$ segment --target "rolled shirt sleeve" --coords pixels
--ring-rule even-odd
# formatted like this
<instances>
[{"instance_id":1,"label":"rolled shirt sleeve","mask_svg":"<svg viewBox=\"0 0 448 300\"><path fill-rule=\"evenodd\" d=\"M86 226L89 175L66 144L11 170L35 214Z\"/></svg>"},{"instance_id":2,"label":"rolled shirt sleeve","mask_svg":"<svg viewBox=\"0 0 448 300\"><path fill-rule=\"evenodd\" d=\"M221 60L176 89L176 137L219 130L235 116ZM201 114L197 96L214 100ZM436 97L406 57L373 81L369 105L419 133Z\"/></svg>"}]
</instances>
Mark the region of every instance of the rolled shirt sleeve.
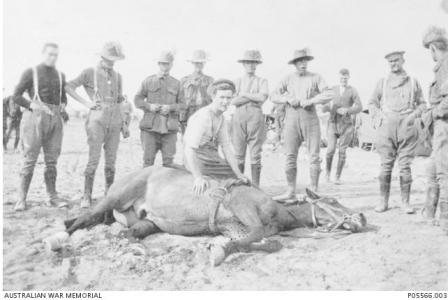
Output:
<instances>
[{"instance_id":1,"label":"rolled shirt sleeve","mask_svg":"<svg viewBox=\"0 0 448 300\"><path fill-rule=\"evenodd\" d=\"M67 83L67 86L71 88L75 89L81 86L85 87L87 86L88 78L88 70L90 69L85 69L75 78Z\"/></svg>"},{"instance_id":2,"label":"rolled shirt sleeve","mask_svg":"<svg viewBox=\"0 0 448 300\"><path fill-rule=\"evenodd\" d=\"M202 138L205 132L205 125L207 124L203 124L205 120L201 117L203 115L199 114L194 114L196 115L192 115L188 121L188 124L184 134L183 140L185 147L188 147L193 149L197 149L199 148L201 144Z\"/></svg>"}]
</instances>

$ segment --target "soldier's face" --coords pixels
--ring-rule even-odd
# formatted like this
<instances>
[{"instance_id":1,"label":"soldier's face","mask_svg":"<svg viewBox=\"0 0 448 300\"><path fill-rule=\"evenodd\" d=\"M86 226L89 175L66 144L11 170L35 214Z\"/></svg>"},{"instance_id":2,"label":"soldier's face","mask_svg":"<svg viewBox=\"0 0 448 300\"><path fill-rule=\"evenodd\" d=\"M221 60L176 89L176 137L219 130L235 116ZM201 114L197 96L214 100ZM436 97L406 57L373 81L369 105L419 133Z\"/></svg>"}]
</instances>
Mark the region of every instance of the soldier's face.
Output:
<instances>
[{"instance_id":1,"label":"soldier's face","mask_svg":"<svg viewBox=\"0 0 448 300\"><path fill-rule=\"evenodd\" d=\"M102 64L105 68L112 69L114 65L115 62L111 60L107 59L103 57L102 58Z\"/></svg>"},{"instance_id":2,"label":"soldier's face","mask_svg":"<svg viewBox=\"0 0 448 300\"><path fill-rule=\"evenodd\" d=\"M59 49L55 47L47 46L43 51L43 61L45 65L50 66L55 66L58 58L59 53Z\"/></svg>"},{"instance_id":3,"label":"soldier's face","mask_svg":"<svg viewBox=\"0 0 448 300\"><path fill-rule=\"evenodd\" d=\"M341 75L340 78L340 84L343 86L347 86L348 84L348 83L350 76L348 75Z\"/></svg>"},{"instance_id":4,"label":"soldier's face","mask_svg":"<svg viewBox=\"0 0 448 300\"><path fill-rule=\"evenodd\" d=\"M193 62L194 69L196 72L200 72L204 69L205 63L201 62Z\"/></svg>"},{"instance_id":5,"label":"soldier's face","mask_svg":"<svg viewBox=\"0 0 448 300\"><path fill-rule=\"evenodd\" d=\"M213 103L217 111L222 112L226 111L233 97L233 92L230 90L217 90L215 95L213 99Z\"/></svg>"},{"instance_id":6,"label":"soldier's face","mask_svg":"<svg viewBox=\"0 0 448 300\"><path fill-rule=\"evenodd\" d=\"M163 62L159 62L159 68L161 73L166 75L169 74L169 73L171 69L173 64L172 65L172 61L171 63Z\"/></svg>"},{"instance_id":7,"label":"soldier's face","mask_svg":"<svg viewBox=\"0 0 448 300\"><path fill-rule=\"evenodd\" d=\"M396 57L398 58L393 58L389 59L389 63L391 71L395 73L399 72L403 70L404 59L401 57Z\"/></svg>"},{"instance_id":8,"label":"soldier's face","mask_svg":"<svg viewBox=\"0 0 448 300\"><path fill-rule=\"evenodd\" d=\"M252 62L246 61L248 62L243 62L243 66L247 73L250 74L254 74L258 65L258 63L256 62Z\"/></svg>"},{"instance_id":9,"label":"soldier's face","mask_svg":"<svg viewBox=\"0 0 448 300\"><path fill-rule=\"evenodd\" d=\"M308 62L308 60L304 59L300 59L295 62L295 66L298 71L300 74L304 74L307 70Z\"/></svg>"}]
</instances>

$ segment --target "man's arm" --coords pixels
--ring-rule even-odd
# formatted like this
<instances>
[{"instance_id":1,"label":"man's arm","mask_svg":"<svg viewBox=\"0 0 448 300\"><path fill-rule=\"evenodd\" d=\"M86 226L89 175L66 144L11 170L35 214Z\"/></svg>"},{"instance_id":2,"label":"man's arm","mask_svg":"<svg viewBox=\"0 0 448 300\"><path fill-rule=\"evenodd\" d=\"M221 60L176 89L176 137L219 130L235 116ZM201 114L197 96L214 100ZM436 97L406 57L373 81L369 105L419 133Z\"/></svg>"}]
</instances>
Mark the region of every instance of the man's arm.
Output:
<instances>
[{"instance_id":1,"label":"man's arm","mask_svg":"<svg viewBox=\"0 0 448 300\"><path fill-rule=\"evenodd\" d=\"M221 145L222 151L226 160L237 177L242 179L246 177L242 174L238 166L238 163L235 157L231 143L230 137L229 137L226 123L224 122L221 127L218 133L218 143Z\"/></svg>"},{"instance_id":2,"label":"man's arm","mask_svg":"<svg viewBox=\"0 0 448 300\"><path fill-rule=\"evenodd\" d=\"M334 97L335 95L334 90L328 87L326 83L320 75L318 75L317 80L317 85L319 93L312 98L310 99L301 101L301 106L306 107L312 105L322 104L326 104L331 101Z\"/></svg>"},{"instance_id":3,"label":"man's arm","mask_svg":"<svg viewBox=\"0 0 448 300\"><path fill-rule=\"evenodd\" d=\"M347 113L352 115L360 113L362 110L362 104L358 93L356 89L353 88L352 90L353 92L353 96L352 94L353 100L353 105L347 109Z\"/></svg>"},{"instance_id":4,"label":"man's arm","mask_svg":"<svg viewBox=\"0 0 448 300\"><path fill-rule=\"evenodd\" d=\"M174 104L170 105L170 111L175 112L179 112L185 109L186 109L186 101L184 91L181 84L178 81L178 93L176 97L176 104Z\"/></svg>"},{"instance_id":5,"label":"man's arm","mask_svg":"<svg viewBox=\"0 0 448 300\"><path fill-rule=\"evenodd\" d=\"M33 82L32 69L27 69L22 75L19 82L14 91L13 96L13 101L17 104L27 109L31 108L30 107L31 101L22 96L25 91L30 91L32 86L33 86Z\"/></svg>"},{"instance_id":6,"label":"man's arm","mask_svg":"<svg viewBox=\"0 0 448 300\"><path fill-rule=\"evenodd\" d=\"M62 79L62 88L61 86L62 92L61 99L61 103L63 106L64 108L67 104L67 97L65 88L66 86L66 79L65 74L62 73L61 75Z\"/></svg>"},{"instance_id":7,"label":"man's arm","mask_svg":"<svg viewBox=\"0 0 448 300\"><path fill-rule=\"evenodd\" d=\"M426 102L425 102L422 89L418 81L416 79L415 81L415 90L413 91L414 95L415 102L416 104L416 108L413 114L414 114L415 117L420 117L422 114L426 109Z\"/></svg>"},{"instance_id":8,"label":"man's arm","mask_svg":"<svg viewBox=\"0 0 448 300\"><path fill-rule=\"evenodd\" d=\"M438 80L436 82L438 93L437 97L440 97L441 99L440 103L434 108L434 113L433 111L434 116L441 118L447 118L448 116L448 60L445 60L445 62L441 67L438 74L437 75Z\"/></svg>"},{"instance_id":9,"label":"man's arm","mask_svg":"<svg viewBox=\"0 0 448 300\"><path fill-rule=\"evenodd\" d=\"M238 96L246 98L250 101L258 103L262 103L266 101L268 97L269 93L267 80L265 79L260 79L260 88L258 93L242 92L240 92Z\"/></svg>"},{"instance_id":10,"label":"man's arm","mask_svg":"<svg viewBox=\"0 0 448 300\"><path fill-rule=\"evenodd\" d=\"M160 107L157 105L149 103L145 100L147 96L148 92L147 85L147 80L144 80L134 98L134 103L136 107L137 108L142 110L146 112L157 112Z\"/></svg>"},{"instance_id":11,"label":"man's arm","mask_svg":"<svg viewBox=\"0 0 448 300\"><path fill-rule=\"evenodd\" d=\"M380 103L382 96L382 86L383 84L381 79L377 84L374 90L372 97L371 97L368 105L369 107L369 114L373 120L376 120L381 114L381 107Z\"/></svg>"},{"instance_id":12,"label":"man's arm","mask_svg":"<svg viewBox=\"0 0 448 300\"><path fill-rule=\"evenodd\" d=\"M76 91L77 88L81 86L85 86L87 82L88 77L87 76L87 71L89 70L84 70L79 76L66 84L65 89L66 93L72 97L74 99L85 106L89 109L93 108L97 105L91 101L89 101L80 96Z\"/></svg>"},{"instance_id":13,"label":"man's arm","mask_svg":"<svg viewBox=\"0 0 448 300\"><path fill-rule=\"evenodd\" d=\"M230 143L225 143L227 144L222 145L222 150L225 158L228 163L235 174L238 178L245 178L243 174L241 172L238 167L238 164L234 153Z\"/></svg>"},{"instance_id":14,"label":"man's arm","mask_svg":"<svg viewBox=\"0 0 448 300\"><path fill-rule=\"evenodd\" d=\"M276 104L284 104L289 103L292 105L297 105L298 101L293 98L293 97L289 95L287 88L288 82L288 78L286 77L281 81L276 89L272 92L271 97L271 101Z\"/></svg>"}]
</instances>

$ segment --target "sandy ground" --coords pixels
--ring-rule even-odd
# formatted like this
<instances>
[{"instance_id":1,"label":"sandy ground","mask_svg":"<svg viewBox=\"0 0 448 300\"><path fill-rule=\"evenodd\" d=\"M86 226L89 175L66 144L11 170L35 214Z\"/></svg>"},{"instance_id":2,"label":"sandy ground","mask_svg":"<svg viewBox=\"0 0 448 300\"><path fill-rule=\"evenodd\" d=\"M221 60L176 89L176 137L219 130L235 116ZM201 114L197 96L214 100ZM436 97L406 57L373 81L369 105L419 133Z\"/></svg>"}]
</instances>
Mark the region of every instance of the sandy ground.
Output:
<instances>
[{"instance_id":1,"label":"sandy ground","mask_svg":"<svg viewBox=\"0 0 448 300\"><path fill-rule=\"evenodd\" d=\"M377 230L335 238L311 239L307 238L275 237L285 246L280 252L272 254L252 253L231 255L219 268L210 267L208 245L214 241L213 237L184 237L165 234L155 234L139 242L133 242L119 236L122 226L115 222L112 226L101 225L89 230L82 230L75 233L63 251L50 253L37 241L63 229L63 220L80 213L79 202L83 187L83 170L86 164L87 154L85 131L81 121L71 120L65 129L65 138L59 164L58 191L70 201L71 207L67 209L46 208L40 205L45 196L42 160L37 166L28 199L31 209L21 213L13 212L13 203L16 199L21 159L20 154L8 153L4 155L4 224L3 228L4 290L153 290L271 289L276 290L448 290L448 237L444 236L439 228L424 223L420 215L404 215L399 208L398 180L395 172L391 201L391 210L383 214L376 214L373 210L378 194L376 177L379 163L377 154L349 148L348 165L343 174L343 186L322 182L320 192L337 197L343 204L365 214L369 223L378 226ZM271 194L280 193L284 185L284 155L280 152L265 151L263 161L262 187ZM141 152L137 125L134 121L131 138L121 142L117 165L118 177L141 166ZM424 177L425 159L417 158L413 165L414 180L412 203L419 211L423 205L425 184ZM302 153L299 168L300 192L308 183L306 153ZM97 173L94 194L101 198L104 188L103 161ZM324 158L325 148L320 155Z\"/></svg>"}]
</instances>

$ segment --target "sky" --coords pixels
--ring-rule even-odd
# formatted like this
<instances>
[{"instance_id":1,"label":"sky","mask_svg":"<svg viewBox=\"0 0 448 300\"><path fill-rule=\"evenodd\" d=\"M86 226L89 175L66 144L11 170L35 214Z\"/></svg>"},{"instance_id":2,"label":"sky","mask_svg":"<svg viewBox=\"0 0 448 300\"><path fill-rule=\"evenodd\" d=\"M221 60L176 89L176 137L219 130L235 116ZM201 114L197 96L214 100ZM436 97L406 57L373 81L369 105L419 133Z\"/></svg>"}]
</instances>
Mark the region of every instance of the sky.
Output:
<instances>
[{"instance_id":1,"label":"sky","mask_svg":"<svg viewBox=\"0 0 448 300\"><path fill-rule=\"evenodd\" d=\"M351 83L360 93L362 101L366 104L378 80L387 75L389 69L383 55L394 50L405 50L406 67L407 73L419 80L427 95L428 86L433 77L432 69L434 64L427 50L422 47L422 34L429 25L436 25L448 28L448 13L442 9L442 0L162 0L3 0L3 84L6 94L12 93L14 87L25 69L40 62L42 45L46 42L57 42L60 46L60 55L57 67L71 80L84 69L95 65L99 59L97 55L105 41L116 40L122 44L127 59L117 63L116 68L123 76L124 92L132 99L144 78L158 72L157 59L161 51L166 49L175 51L176 55L172 75L179 79L192 71L192 66L187 61L194 49L204 49L211 56L204 72L214 77L235 79L243 73L243 68L237 61L246 49L260 49L264 61L257 71L258 75L268 79L270 90L274 89L282 78L295 69L287 64L295 49L309 47L316 58L309 64L309 70L321 74L330 86L338 84L338 70L347 67L351 72ZM75 100L70 100L68 105L76 108Z\"/></svg>"}]
</instances>

